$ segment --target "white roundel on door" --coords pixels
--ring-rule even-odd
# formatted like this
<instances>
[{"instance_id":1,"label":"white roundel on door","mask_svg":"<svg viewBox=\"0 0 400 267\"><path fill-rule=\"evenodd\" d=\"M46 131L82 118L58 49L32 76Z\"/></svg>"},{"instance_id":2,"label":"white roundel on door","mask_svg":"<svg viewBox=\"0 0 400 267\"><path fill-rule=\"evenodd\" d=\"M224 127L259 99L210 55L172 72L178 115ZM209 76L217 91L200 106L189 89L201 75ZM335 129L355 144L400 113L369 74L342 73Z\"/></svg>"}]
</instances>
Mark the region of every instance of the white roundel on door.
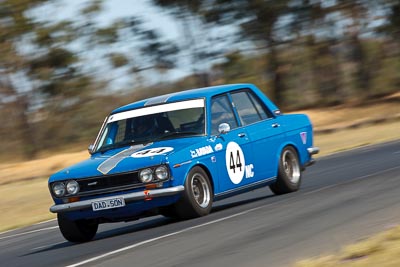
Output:
<instances>
[{"instance_id":1,"label":"white roundel on door","mask_svg":"<svg viewBox=\"0 0 400 267\"><path fill-rule=\"evenodd\" d=\"M245 170L245 160L243 152L240 146L235 142L229 142L226 149L226 166L229 177L231 181L235 184L239 184L242 180L244 176Z\"/></svg>"}]
</instances>

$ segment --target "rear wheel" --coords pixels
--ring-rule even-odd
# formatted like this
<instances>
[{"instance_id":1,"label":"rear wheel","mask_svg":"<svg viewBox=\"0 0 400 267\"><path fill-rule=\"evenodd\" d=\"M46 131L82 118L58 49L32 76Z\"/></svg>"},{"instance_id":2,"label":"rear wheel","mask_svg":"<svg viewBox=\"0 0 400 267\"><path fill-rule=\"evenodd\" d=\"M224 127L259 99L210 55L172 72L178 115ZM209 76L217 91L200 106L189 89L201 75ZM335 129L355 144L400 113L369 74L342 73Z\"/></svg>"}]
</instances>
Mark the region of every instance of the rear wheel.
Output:
<instances>
[{"instance_id":1,"label":"rear wheel","mask_svg":"<svg viewBox=\"0 0 400 267\"><path fill-rule=\"evenodd\" d=\"M78 221L69 220L65 215L59 213L57 216L59 228L64 238L71 242L79 243L91 241L97 232L98 228L98 223L93 220L76 220Z\"/></svg>"},{"instance_id":2,"label":"rear wheel","mask_svg":"<svg viewBox=\"0 0 400 267\"><path fill-rule=\"evenodd\" d=\"M278 176L276 181L274 184L270 185L270 189L276 194L283 194L292 192L296 191L300 188L301 180L301 170L297 152L293 147L289 146L284 148L281 155L279 162L278 172Z\"/></svg>"},{"instance_id":3,"label":"rear wheel","mask_svg":"<svg viewBox=\"0 0 400 267\"><path fill-rule=\"evenodd\" d=\"M177 217L181 219L188 219L197 217L204 216L210 213L212 207L213 197L213 193L211 184L208 175L201 167L195 166L189 173L186 179L185 184L185 189L181 198L174 206Z\"/></svg>"}]
</instances>

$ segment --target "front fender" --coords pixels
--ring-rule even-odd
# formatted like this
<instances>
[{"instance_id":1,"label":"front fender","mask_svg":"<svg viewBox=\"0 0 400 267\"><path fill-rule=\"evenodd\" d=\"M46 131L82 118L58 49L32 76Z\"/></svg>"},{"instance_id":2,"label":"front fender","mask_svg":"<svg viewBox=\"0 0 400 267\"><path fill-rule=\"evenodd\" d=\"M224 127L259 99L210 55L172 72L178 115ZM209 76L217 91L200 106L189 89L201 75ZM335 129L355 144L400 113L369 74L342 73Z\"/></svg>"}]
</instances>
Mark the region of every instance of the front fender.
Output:
<instances>
[{"instance_id":1,"label":"front fender","mask_svg":"<svg viewBox=\"0 0 400 267\"><path fill-rule=\"evenodd\" d=\"M215 157L214 153L212 153L207 155L193 159L188 159L190 158L183 159L176 154L169 158L169 162L171 170L172 180L172 186L184 185L190 170L196 166L199 166L203 168L209 176L211 184L212 184L214 191L218 189L218 183L215 179L217 171L217 165L216 167ZM183 160L176 160L180 158Z\"/></svg>"}]
</instances>

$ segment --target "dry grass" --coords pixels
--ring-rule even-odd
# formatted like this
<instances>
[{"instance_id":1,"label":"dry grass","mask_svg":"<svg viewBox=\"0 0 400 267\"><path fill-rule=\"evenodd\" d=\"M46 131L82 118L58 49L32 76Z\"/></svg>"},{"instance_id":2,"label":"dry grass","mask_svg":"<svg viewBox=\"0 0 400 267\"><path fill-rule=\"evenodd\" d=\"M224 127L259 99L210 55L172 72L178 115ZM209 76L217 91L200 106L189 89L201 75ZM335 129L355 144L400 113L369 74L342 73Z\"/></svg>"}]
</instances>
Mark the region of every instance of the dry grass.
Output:
<instances>
[{"instance_id":1,"label":"dry grass","mask_svg":"<svg viewBox=\"0 0 400 267\"><path fill-rule=\"evenodd\" d=\"M400 92L379 101L375 101L359 106L339 106L321 109L305 110L299 111L295 113L306 113L311 119L316 130L331 129L339 128L362 122L369 120L374 120L384 118L388 116L400 116Z\"/></svg>"},{"instance_id":2,"label":"dry grass","mask_svg":"<svg viewBox=\"0 0 400 267\"><path fill-rule=\"evenodd\" d=\"M2 204L0 207L0 232L6 230L28 225L56 217L55 215L49 212L49 208L53 203L48 190L47 183L48 176L52 173L57 171L65 167L89 157L87 150L82 152L68 153L30 161L5 164L0 164L0 193Z\"/></svg>"},{"instance_id":3,"label":"dry grass","mask_svg":"<svg viewBox=\"0 0 400 267\"><path fill-rule=\"evenodd\" d=\"M328 134L315 135L314 145L320 147L321 151L318 155L319 156L330 154L337 152L367 145L400 139L400 119L398 121L376 125L372 125L360 128L343 130Z\"/></svg>"},{"instance_id":4,"label":"dry grass","mask_svg":"<svg viewBox=\"0 0 400 267\"><path fill-rule=\"evenodd\" d=\"M336 255L322 256L318 258L303 260L295 264L296 267L335 267L339 266L344 267L367 267L371 266L390 267L396 267L400 266L400 226L399 226L383 233L377 235L366 240L346 247Z\"/></svg>"},{"instance_id":5,"label":"dry grass","mask_svg":"<svg viewBox=\"0 0 400 267\"><path fill-rule=\"evenodd\" d=\"M78 162L89 157L88 151L82 151L84 152L67 153L51 156L50 157L23 162L0 164L0 185L15 182L21 180L40 178L46 177L55 172L61 169Z\"/></svg>"},{"instance_id":6,"label":"dry grass","mask_svg":"<svg viewBox=\"0 0 400 267\"><path fill-rule=\"evenodd\" d=\"M28 225L38 222L53 218L55 218L55 216L49 212L49 208L53 203L48 191L47 182L46 177L41 179L36 179L28 182L22 181L0 186L1 205L0 206L0 232L10 229Z\"/></svg>"}]
</instances>

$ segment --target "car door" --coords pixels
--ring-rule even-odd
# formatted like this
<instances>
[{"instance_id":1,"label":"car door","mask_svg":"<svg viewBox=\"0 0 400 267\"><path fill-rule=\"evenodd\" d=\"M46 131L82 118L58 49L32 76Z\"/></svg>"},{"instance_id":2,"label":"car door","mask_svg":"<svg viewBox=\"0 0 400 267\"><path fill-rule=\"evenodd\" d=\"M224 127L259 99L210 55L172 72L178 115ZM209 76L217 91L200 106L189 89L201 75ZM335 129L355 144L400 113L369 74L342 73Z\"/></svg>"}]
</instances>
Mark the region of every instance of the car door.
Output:
<instances>
[{"instance_id":1,"label":"car door","mask_svg":"<svg viewBox=\"0 0 400 267\"><path fill-rule=\"evenodd\" d=\"M214 143L215 159L217 164L219 189L220 193L236 189L251 183L250 179L251 174L248 170L246 173L246 165L250 164L253 160L248 134L245 128L241 127L238 123L237 116L234 112L231 98L226 94L213 97L211 101L211 115L210 130L213 137L217 136ZM219 133L218 128L223 123L228 123L231 129L227 133L221 134Z\"/></svg>"},{"instance_id":2,"label":"car door","mask_svg":"<svg viewBox=\"0 0 400 267\"><path fill-rule=\"evenodd\" d=\"M278 150L283 138L283 132L278 121L256 95L249 89L231 92L231 97L240 120L240 124L246 128L253 157L253 164L252 169L254 177L254 180L258 181L268 179L276 176L278 163Z\"/></svg>"}]
</instances>

